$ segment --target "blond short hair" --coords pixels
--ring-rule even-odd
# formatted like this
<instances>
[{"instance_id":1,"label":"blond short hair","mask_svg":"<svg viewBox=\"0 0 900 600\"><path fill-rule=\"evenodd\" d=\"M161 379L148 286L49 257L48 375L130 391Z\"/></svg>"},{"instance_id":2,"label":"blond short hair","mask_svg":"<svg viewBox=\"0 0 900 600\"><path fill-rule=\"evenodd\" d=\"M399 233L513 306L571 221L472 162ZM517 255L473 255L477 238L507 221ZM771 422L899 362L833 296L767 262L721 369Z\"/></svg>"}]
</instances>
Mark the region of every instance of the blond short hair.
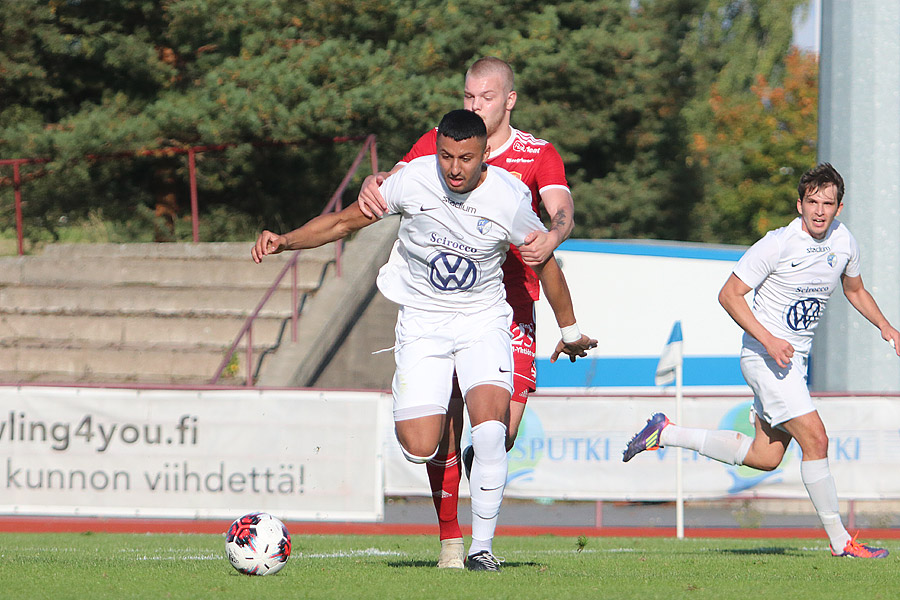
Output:
<instances>
[{"instance_id":1,"label":"blond short hair","mask_svg":"<svg viewBox=\"0 0 900 600\"><path fill-rule=\"evenodd\" d=\"M515 88L514 73L509 64L502 60L494 57L483 57L474 62L469 68L466 74L466 78L471 77L483 77L491 75L496 75L500 77L507 93L512 92Z\"/></svg>"}]
</instances>

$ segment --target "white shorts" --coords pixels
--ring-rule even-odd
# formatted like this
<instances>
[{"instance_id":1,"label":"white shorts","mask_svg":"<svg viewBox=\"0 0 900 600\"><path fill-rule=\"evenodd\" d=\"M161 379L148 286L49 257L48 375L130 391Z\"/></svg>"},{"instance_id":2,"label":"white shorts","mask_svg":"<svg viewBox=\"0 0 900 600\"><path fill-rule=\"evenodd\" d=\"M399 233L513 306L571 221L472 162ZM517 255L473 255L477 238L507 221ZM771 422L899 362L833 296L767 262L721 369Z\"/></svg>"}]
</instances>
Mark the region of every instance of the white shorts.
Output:
<instances>
[{"instance_id":1,"label":"white shorts","mask_svg":"<svg viewBox=\"0 0 900 600\"><path fill-rule=\"evenodd\" d=\"M470 315L442 312L428 312L408 307L401 307L395 329L396 338L394 351L396 367L392 384L394 419L400 421L436 414L446 414L451 391L454 368L464 398L470 389L480 384L491 384L506 388L511 394L513 389L513 364L510 327L512 310L505 303L500 307Z\"/></svg>"},{"instance_id":2,"label":"white shorts","mask_svg":"<svg viewBox=\"0 0 900 600\"><path fill-rule=\"evenodd\" d=\"M780 425L789 420L807 414L816 410L811 398L807 383L807 355L795 352L788 367L782 368L770 356L744 351L740 360L741 372L754 394L754 410L758 417L773 427L785 431Z\"/></svg>"}]
</instances>

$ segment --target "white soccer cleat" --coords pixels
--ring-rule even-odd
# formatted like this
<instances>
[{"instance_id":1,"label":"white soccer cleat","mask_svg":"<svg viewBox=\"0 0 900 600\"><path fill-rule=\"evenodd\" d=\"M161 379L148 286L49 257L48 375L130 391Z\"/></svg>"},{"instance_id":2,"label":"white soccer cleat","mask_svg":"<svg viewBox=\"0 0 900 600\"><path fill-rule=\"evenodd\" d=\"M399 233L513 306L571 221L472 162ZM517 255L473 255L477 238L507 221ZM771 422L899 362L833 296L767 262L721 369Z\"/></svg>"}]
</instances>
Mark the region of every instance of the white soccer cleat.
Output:
<instances>
[{"instance_id":1,"label":"white soccer cleat","mask_svg":"<svg viewBox=\"0 0 900 600\"><path fill-rule=\"evenodd\" d=\"M441 539L441 549L437 566L439 568L462 569L464 568L465 551L463 539L460 538Z\"/></svg>"}]
</instances>

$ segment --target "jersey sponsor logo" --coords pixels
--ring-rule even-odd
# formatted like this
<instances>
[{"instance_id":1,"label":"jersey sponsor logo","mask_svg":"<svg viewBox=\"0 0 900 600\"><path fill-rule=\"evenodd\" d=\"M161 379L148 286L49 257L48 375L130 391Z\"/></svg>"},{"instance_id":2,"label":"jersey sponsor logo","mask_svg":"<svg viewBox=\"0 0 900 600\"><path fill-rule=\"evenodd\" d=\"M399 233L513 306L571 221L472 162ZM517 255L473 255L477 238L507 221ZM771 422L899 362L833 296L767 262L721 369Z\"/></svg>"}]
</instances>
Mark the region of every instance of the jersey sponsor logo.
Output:
<instances>
[{"instance_id":1,"label":"jersey sponsor logo","mask_svg":"<svg viewBox=\"0 0 900 600\"><path fill-rule=\"evenodd\" d=\"M430 235L431 242L434 244L471 254L477 253L477 248L468 245L462 242L454 240L433 232Z\"/></svg>"},{"instance_id":2,"label":"jersey sponsor logo","mask_svg":"<svg viewBox=\"0 0 900 600\"><path fill-rule=\"evenodd\" d=\"M488 219L482 217L477 223L477 228L479 232L483 235L487 234L491 230L492 226L492 222Z\"/></svg>"},{"instance_id":3,"label":"jersey sponsor logo","mask_svg":"<svg viewBox=\"0 0 900 600\"><path fill-rule=\"evenodd\" d=\"M788 308L786 316L786 323L789 328L794 331L800 331L805 330L817 322L819 318L821 310L821 305L820 301L814 298L808 298L798 301Z\"/></svg>"},{"instance_id":4,"label":"jersey sponsor logo","mask_svg":"<svg viewBox=\"0 0 900 600\"><path fill-rule=\"evenodd\" d=\"M541 152L541 149L532 147L518 140L513 143L512 149L518 152L523 152L533 154L537 154Z\"/></svg>"},{"instance_id":5,"label":"jersey sponsor logo","mask_svg":"<svg viewBox=\"0 0 900 600\"><path fill-rule=\"evenodd\" d=\"M447 196L443 196L441 199L444 203L455 209L462 210L469 213L475 213L476 211L474 207L467 206L462 202L458 202L453 200Z\"/></svg>"},{"instance_id":6,"label":"jersey sponsor logo","mask_svg":"<svg viewBox=\"0 0 900 600\"><path fill-rule=\"evenodd\" d=\"M832 249L828 246L824 246L820 247L808 247L806 250L807 253L819 253L830 252Z\"/></svg>"},{"instance_id":7,"label":"jersey sponsor logo","mask_svg":"<svg viewBox=\"0 0 900 600\"><path fill-rule=\"evenodd\" d=\"M805 294L809 293L828 292L829 290L829 286L800 286L796 288L796 292Z\"/></svg>"},{"instance_id":8,"label":"jersey sponsor logo","mask_svg":"<svg viewBox=\"0 0 900 600\"><path fill-rule=\"evenodd\" d=\"M449 253L439 252L430 261L431 269L429 279L432 285L438 290L453 292L470 290L477 281L477 267L474 261L469 258Z\"/></svg>"},{"instance_id":9,"label":"jersey sponsor logo","mask_svg":"<svg viewBox=\"0 0 900 600\"><path fill-rule=\"evenodd\" d=\"M535 159L529 158L506 158L505 161L508 164L531 163L533 163Z\"/></svg>"}]
</instances>

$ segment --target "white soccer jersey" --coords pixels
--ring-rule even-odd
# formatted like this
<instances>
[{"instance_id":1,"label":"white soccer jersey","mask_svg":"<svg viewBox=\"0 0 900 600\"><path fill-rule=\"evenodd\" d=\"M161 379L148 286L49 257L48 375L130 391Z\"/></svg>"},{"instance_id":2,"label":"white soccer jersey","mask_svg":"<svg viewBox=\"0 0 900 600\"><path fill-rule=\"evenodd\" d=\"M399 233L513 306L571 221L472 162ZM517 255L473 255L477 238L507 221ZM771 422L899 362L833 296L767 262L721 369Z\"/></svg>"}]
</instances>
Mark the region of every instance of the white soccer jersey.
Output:
<instances>
[{"instance_id":1,"label":"white soccer jersey","mask_svg":"<svg viewBox=\"0 0 900 600\"><path fill-rule=\"evenodd\" d=\"M734 274L750 287L755 289L752 307L754 315L770 333L789 342L797 352L808 354L816 326L823 315L829 297L840 284L842 275L854 277L859 275L859 249L856 241L845 225L835 219L823 240L816 240L803 230L800 217L788 225L769 232L746 252L735 267ZM745 333L743 337L744 349L757 354L766 354L765 349L755 338Z\"/></svg>"},{"instance_id":2,"label":"white soccer jersey","mask_svg":"<svg viewBox=\"0 0 900 600\"><path fill-rule=\"evenodd\" d=\"M526 186L504 170L489 166L484 182L468 194L457 194L447 188L441 175L436 154L417 158L385 181L380 190L387 203L388 214L401 214L399 233L388 261L380 270L376 284L384 296L396 303L424 310L446 310L464 313L474 313L503 302L505 298L501 267L510 244L521 245L529 232L546 229L532 209L530 193Z\"/></svg>"}]
</instances>

